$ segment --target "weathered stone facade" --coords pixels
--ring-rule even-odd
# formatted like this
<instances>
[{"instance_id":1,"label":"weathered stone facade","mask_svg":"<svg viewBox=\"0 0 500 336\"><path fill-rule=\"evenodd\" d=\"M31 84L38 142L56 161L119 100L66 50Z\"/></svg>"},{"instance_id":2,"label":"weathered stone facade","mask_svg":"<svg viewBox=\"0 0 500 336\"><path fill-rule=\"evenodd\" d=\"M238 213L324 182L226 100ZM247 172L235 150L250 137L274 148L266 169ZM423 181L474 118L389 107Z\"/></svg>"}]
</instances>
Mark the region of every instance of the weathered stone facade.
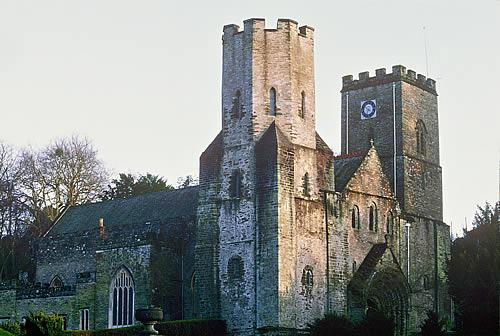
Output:
<instances>
[{"instance_id":1,"label":"weathered stone facade","mask_svg":"<svg viewBox=\"0 0 500 336\"><path fill-rule=\"evenodd\" d=\"M180 190L147 194L129 199L108 201L69 208L38 243L35 283L28 286L0 289L0 318L21 320L31 312L41 310L62 315L68 329L80 329L80 311L88 310L88 325L90 329L100 329L112 327L112 285L119 270L126 269L133 280L132 291L133 308L144 308L153 305L163 308L167 319L192 318L196 312L193 297L194 241L197 198L197 187L191 187ZM134 323L132 316L132 321L120 324L125 325ZM60 280L59 284L53 285L56 278Z\"/></svg>"},{"instance_id":2,"label":"weathered stone facade","mask_svg":"<svg viewBox=\"0 0 500 336\"><path fill-rule=\"evenodd\" d=\"M451 306L445 286L445 262L449 252L449 227L442 222L442 193L436 88L435 82L401 66L395 66L391 75L379 68L374 78L365 72L355 81L350 75L343 78L342 101L342 155L336 157L315 130L314 29L286 19L279 19L276 29L266 29L263 19L245 20L243 30L235 25L225 26L223 32L222 130L200 157L200 183L197 187L69 208L40 242L37 257L36 281L43 284L59 282L57 289L46 285L0 290L0 318L22 318L29 310L40 309L65 315L69 329L79 329L79 310L89 309L89 328L104 328L133 322L125 318L129 310L115 323L115 297L118 284L124 306L138 308L153 305L162 307L168 319L193 318L225 318L231 335L295 335L307 333L308 324L330 312L342 314L360 321L371 309L393 317L399 334L416 329L427 311L432 309L447 317ZM371 101L372 109L362 118L362 106ZM124 273L121 282L115 276Z\"/></svg>"},{"instance_id":3,"label":"weathered stone facade","mask_svg":"<svg viewBox=\"0 0 500 336\"><path fill-rule=\"evenodd\" d=\"M442 172L439 159L439 132L436 85L435 81L402 66L394 66L391 73L386 73L386 69L378 69L375 76L370 77L368 72L360 73L357 81L351 76L343 76L342 103L342 155L367 150L372 139L380 155L385 173L389 180L401 207L400 241L401 265L409 279L412 307L410 314L410 322L415 326L421 323L428 310L434 310L444 318L449 318L451 302L447 293L444 269L446 260L449 255L449 228L442 220ZM362 103L368 100L376 100L377 117L364 119L359 116ZM408 267L408 245L409 249L409 270Z\"/></svg>"},{"instance_id":4,"label":"weathered stone facade","mask_svg":"<svg viewBox=\"0 0 500 336\"><path fill-rule=\"evenodd\" d=\"M306 26L299 28L293 20L279 20L276 29L266 29L263 19L246 20L242 30L236 25L225 26L223 35L222 131L200 159L200 201L198 210L197 245L196 272L202 276L197 283L200 294L201 317L219 317L227 320L230 330L237 335L272 334L292 334L306 330L308 323L328 312L338 312L359 320L369 308L379 310L395 318L400 332L415 329L428 309L437 309L445 317L449 312L449 303L444 286L444 264L447 256L449 228L442 222L442 194L435 82L397 65L391 75L379 68L376 77L370 78L368 73L360 74L360 80L344 77L342 95L342 156L334 159L332 152L315 131L313 29ZM361 101L376 99L378 116L361 120L359 114ZM408 260L407 223L410 223L410 280L407 279ZM353 208L357 209L358 227L351 226ZM422 130L417 141L417 123L424 125ZM418 150L415 142L426 141Z\"/></svg>"}]
</instances>

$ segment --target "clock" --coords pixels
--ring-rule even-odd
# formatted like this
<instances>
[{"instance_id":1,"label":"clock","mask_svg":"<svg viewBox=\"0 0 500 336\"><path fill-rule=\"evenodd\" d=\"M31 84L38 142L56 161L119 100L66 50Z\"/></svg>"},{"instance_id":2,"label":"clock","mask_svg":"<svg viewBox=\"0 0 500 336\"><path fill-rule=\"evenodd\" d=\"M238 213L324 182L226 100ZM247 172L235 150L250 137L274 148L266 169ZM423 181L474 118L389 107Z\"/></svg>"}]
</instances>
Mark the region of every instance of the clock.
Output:
<instances>
[{"instance_id":1,"label":"clock","mask_svg":"<svg viewBox=\"0 0 500 336\"><path fill-rule=\"evenodd\" d=\"M374 100L361 101L361 119L368 119L375 118L377 113L376 100L374 99Z\"/></svg>"}]
</instances>

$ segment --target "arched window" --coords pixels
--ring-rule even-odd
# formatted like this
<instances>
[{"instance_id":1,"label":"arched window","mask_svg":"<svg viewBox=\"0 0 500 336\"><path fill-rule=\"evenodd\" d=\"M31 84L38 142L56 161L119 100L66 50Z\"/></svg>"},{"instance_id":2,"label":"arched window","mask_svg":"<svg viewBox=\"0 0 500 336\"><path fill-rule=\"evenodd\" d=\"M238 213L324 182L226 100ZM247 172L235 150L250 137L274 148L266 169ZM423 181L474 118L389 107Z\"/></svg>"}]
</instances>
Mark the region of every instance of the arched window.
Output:
<instances>
[{"instance_id":1,"label":"arched window","mask_svg":"<svg viewBox=\"0 0 500 336\"><path fill-rule=\"evenodd\" d=\"M50 288L61 288L65 285L64 284L61 278L57 275L56 275L51 281L49 285Z\"/></svg>"},{"instance_id":2,"label":"arched window","mask_svg":"<svg viewBox=\"0 0 500 336\"><path fill-rule=\"evenodd\" d=\"M132 325L134 322L133 318L134 316L134 303L135 297L134 282L131 274L124 266L117 271L111 282L110 291L110 303L109 305L110 309L109 317L110 315L109 324L111 328Z\"/></svg>"},{"instance_id":3,"label":"arched window","mask_svg":"<svg viewBox=\"0 0 500 336\"><path fill-rule=\"evenodd\" d=\"M276 115L277 105L277 100L276 91L274 87L273 86L270 90L269 95L269 115L275 116Z\"/></svg>"},{"instance_id":4,"label":"arched window","mask_svg":"<svg viewBox=\"0 0 500 336\"><path fill-rule=\"evenodd\" d=\"M306 266L303 270L302 277L301 281L304 286L309 289L313 287L314 282L313 275L313 271L311 266Z\"/></svg>"},{"instance_id":5,"label":"arched window","mask_svg":"<svg viewBox=\"0 0 500 336\"><path fill-rule=\"evenodd\" d=\"M237 90L234 95L233 97L232 106L232 117L237 119L242 117L241 95L241 94L239 90Z\"/></svg>"},{"instance_id":6,"label":"arched window","mask_svg":"<svg viewBox=\"0 0 500 336\"><path fill-rule=\"evenodd\" d=\"M239 255L235 255L230 258L228 262L228 266L227 270L228 278L231 281L240 281L243 279L244 275L244 264L242 259Z\"/></svg>"},{"instance_id":7,"label":"arched window","mask_svg":"<svg viewBox=\"0 0 500 336\"><path fill-rule=\"evenodd\" d=\"M428 275L424 275L423 278L423 288L426 290L428 290L432 288L432 284L430 280L430 276Z\"/></svg>"},{"instance_id":8,"label":"arched window","mask_svg":"<svg viewBox=\"0 0 500 336\"><path fill-rule=\"evenodd\" d=\"M311 196L310 195L310 185L309 174L306 172L303 177L303 186L302 184L303 190L303 195L307 197Z\"/></svg>"},{"instance_id":9,"label":"arched window","mask_svg":"<svg viewBox=\"0 0 500 336\"><path fill-rule=\"evenodd\" d=\"M417 120L416 131L417 149L417 153L421 154L422 155L426 155L426 143L427 131L425 125L422 120Z\"/></svg>"},{"instance_id":10,"label":"arched window","mask_svg":"<svg viewBox=\"0 0 500 336\"><path fill-rule=\"evenodd\" d=\"M372 231L377 231L377 209L375 204L373 202L369 209L369 230Z\"/></svg>"},{"instance_id":11,"label":"arched window","mask_svg":"<svg viewBox=\"0 0 500 336\"><path fill-rule=\"evenodd\" d=\"M351 212L351 224L352 228L359 229L360 220L359 215L359 208L355 204Z\"/></svg>"},{"instance_id":12,"label":"arched window","mask_svg":"<svg viewBox=\"0 0 500 336\"><path fill-rule=\"evenodd\" d=\"M305 118L306 110L306 100L305 93L303 90L301 93L301 104L299 112L299 116L302 118Z\"/></svg>"},{"instance_id":13,"label":"arched window","mask_svg":"<svg viewBox=\"0 0 500 336\"><path fill-rule=\"evenodd\" d=\"M240 171L239 170L235 170L232 174L230 182L230 197L235 198L241 198L243 194L242 181L242 176Z\"/></svg>"},{"instance_id":14,"label":"arched window","mask_svg":"<svg viewBox=\"0 0 500 336\"><path fill-rule=\"evenodd\" d=\"M352 274L353 274L355 273L357 269L357 265L356 261L353 261L352 266Z\"/></svg>"},{"instance_id":15,"label":"arched window","mask_svg":"<svg viewBox=\"0 0 500 336\"><path fill-rule=\"evenodd\" d=\"M392 235L394 231L394 219L393 215L391 211L390 210L387 214L386 221L386 231L388 235Z\"/></svg>"}]
</instances>

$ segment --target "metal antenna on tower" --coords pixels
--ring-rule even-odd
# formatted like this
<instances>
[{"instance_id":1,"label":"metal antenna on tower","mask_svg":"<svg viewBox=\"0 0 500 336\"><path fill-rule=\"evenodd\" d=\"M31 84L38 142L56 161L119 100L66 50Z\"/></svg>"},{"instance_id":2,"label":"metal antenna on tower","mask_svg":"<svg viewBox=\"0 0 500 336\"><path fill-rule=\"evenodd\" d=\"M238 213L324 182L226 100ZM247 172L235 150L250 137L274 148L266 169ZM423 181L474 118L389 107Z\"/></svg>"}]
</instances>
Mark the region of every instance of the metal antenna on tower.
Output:
<instances>
[{"instance_id":1,"label":"metal antenna on tower","mask_svg":"<svg viewBox=\"0 0 500 336\"><path fill-rule=\"evenodd\" d=\"M429 67L428 56L427 43L426 32L426 28L427 27L423 26L424 40L425 59L426 63L426 76L429 77Z\"/></svg>"}]
</instances>

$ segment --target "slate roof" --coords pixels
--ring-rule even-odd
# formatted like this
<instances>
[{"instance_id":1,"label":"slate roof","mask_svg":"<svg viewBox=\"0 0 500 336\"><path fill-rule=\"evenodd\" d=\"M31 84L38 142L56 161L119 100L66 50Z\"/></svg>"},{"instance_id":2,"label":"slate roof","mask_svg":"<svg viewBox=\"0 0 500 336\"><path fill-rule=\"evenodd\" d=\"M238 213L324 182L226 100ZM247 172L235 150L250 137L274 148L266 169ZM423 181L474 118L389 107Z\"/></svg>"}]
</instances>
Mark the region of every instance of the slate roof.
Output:
<instances>
[{"instance_id":1,"label":"slate roof","mask_svg":"<svg viewBox=\"0 0 500 336\"><path fill-rule=\"evenodd\" d=\"M378 244L374 244L354 275L350 283L350 289L354 291L363 292L363 289L369 280L369 279L374 272L377 264L381 259L387 248L387 243L380 243Z\"/></svg>"},{"instance_id":2,"label":"slate roof","mask_svg":"<svg viewBox=\"0 0 500 336\"><path fill-rule=\"evenodd\" d=\"M344 190L350 180L361 164L365 157L366 153L359 153L356 155L334 157L335 186L335 190L340 192Z\"/></svg>"},{"instance_id":3,"label":"slate roof","mask_svg":"<svg viewBox=\"0 0 500 336\"><path fill-rule=\"evenodd\" d=\"M94 203L85 204L68 208L48 232L47 235L57 235L85 231L97 227L99 218L103 218L105 226L107 230L118 227L148 222L159 222L175 218L196 216L198 201L198 187L194 186L176 190L156 192L149 193L125 199L118 199Z\"/></svg>"}]
</instances>

